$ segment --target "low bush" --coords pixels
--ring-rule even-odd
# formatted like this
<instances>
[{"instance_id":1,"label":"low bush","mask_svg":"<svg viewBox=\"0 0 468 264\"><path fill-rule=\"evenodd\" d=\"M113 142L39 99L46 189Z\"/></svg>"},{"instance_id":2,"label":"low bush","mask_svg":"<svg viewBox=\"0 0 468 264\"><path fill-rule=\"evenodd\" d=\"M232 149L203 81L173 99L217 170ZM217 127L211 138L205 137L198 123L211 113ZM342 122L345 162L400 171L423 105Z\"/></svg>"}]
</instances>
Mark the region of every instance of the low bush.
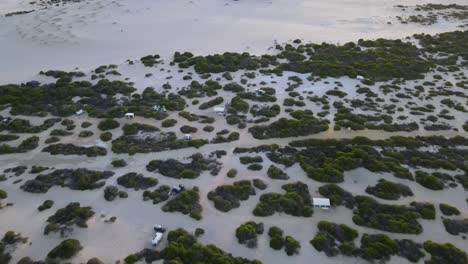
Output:
<instances>
[{"instance_id":1,"label":"low bush","mask_svg":"<svg viewBox=\"0 0 468 264\"><path fill-rule=\"evenodd\" d=\"M115 129L119 127L120 126L119 122L113 119L104 119L106 120L101 120L98 125L98 128L103 131L105 131Z\"/></svg>"}]
</instances>

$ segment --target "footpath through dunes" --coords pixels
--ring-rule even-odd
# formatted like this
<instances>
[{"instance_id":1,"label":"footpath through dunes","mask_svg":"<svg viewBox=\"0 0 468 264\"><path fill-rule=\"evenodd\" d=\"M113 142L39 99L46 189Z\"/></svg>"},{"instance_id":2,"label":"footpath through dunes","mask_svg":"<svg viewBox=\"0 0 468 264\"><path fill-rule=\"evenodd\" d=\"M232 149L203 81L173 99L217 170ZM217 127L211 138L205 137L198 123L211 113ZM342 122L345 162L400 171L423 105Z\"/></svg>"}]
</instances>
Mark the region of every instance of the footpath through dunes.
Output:
<instances>
[{"instance_id":1,"label":"footpath through dunes","mask_svg":"<svg viewBox=\"0 0 468 264\"><path fill-rule=\"evenodd\" d=\"M10 12L36 10L32 13L7 17L0 16L0 43L2 43L0 69L0 83L19 82L45 68L72 70L76 67L83 69L91 69L103 62L116 63L157 51L166 59L176 51L189 51L201 54L221 53L226 51L249 52L256 54L268 53L275 40L281 43L297 38L318 43L324 42L343 43L361 38L372 39L381 37L388 38L401 38L417 33L427 33L432 34L459 29L460 21L454 20L442 20L428 27L417 23L402 24L396 17L412 15L415 11L403 11L395 6L395 2L390 0L371 2L362 0L348 1L341 0L323 1L289 0L257 1L206 0L195 2L180 0L170 2L145 0L136 2L130 0L116 1L109 0L68 2L64 5L43 6L26 4L30 1L10 0L0 3L7 7L1 10L2 14ZM411 0L404 3L410 6L433 2L429 0L417 1Z\"/></svg>"}]
</instances>

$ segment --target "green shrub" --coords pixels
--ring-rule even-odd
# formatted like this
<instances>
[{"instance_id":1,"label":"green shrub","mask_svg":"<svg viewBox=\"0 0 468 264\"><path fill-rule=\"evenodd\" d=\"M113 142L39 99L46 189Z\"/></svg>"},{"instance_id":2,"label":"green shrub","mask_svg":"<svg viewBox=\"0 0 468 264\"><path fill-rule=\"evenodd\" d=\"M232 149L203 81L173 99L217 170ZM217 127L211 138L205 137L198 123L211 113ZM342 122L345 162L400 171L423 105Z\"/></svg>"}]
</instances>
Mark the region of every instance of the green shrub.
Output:
<instances>
[{"instance_id":1,"label":"green shrub","mask_svg":"<svg viewBox=\"0 0 468 264\"><path fill-rule=\"evenodd\" d=\"M68 259L72 257L76 254L83 248L78 240L74 239L66 239L53 249L47 254L47 257L51 258L55 258Z\"/></svg>"},{"instance_id":2,"label":"green shrub","mask_svg":"<svg viewBox=\"0 0 468 264\"><path fill-rule=\"evenodd\" d=\"M100 134L100 139L105 142L110 141L112 138L112 133L110 132L104 132Z\"/></svg>"},{"instance_id":3,"label":"green shrub","mask_svg":"<svg viewBox=\"0 0 468 264\"><path fill-rule=\"evenodd\" d=\"M230 169L227 173L227 177L232 178L236 177L237 173L237 170L235 169Z\"/></svg>"},{"instance_id":4,"label":"green shrub","mask_svg":"<svg viewBox=\"0 0 468 264\"><path fill-rule=\"evenodd\" d=\"M444 215L449 216L456 215L460 215L460 211L455 207L447 204L441 203L440 205L439 203L439 208Z\"/></svg>"},{"instance_id":5,"label":"green shrub","mask_svg":"<svg viewBox=\"0 0 468 264\"><path fill-rule=\"evenodd\" d=\"M276 179L285 180L289 179L289 177L284 171L273 165L270 165L267 172L268 177L273 178L271 179Z\"/></svg>"},{"instance_id":6,"label":"green shrub","mask_svg":"<svg viewBox=\"0 0 468 264\"><path fill-rule=\"evenodd\" d=\"M114 129L119 127L120 126L119 122L113 119L108 119L110 118L103 120L99 121L98 128L103 131Z\"/></svg>"},{"instance_id":7,"label":"green shrub","mask_svg":"<svg viewBox=\"0 0 468 264\"><path fill-rule=\"evenodd\" d=\"M127 164L125 160L121 159L115 159L117 160L113 160L111 163L114 167L118 168L127 166Z\"/></svg>"},{"instance_id":8,"label":"green shrub","mask_svg":"<svg viewBox=\"0 0 468 264\"><path fill-rule=\"evenodd\" d=\"M284 243L285 251L289 257L290 256L295 254L299 254L299 250L301 246L299 241L290 236L286 236L284 240Z\"/></svg>"},{"instance_id":9,"label":"green shrub","mask_svg":"<svg viewBox=\"0 0 468 264\"><path fill-rule=\"evenodd\" d=\"M431 258L425 263L432 264L463 264L468 262L467 254L452 244L448 243L442 244L437 243L429 240L424 242L424 249L431 254Z\"/></svg>"},{"instance_id":10,"label":"green shrub","mask_svg":"<svg viewBox=\"0 0 468 264\"><path fill-rule=\"evenodd\" d=\"M163 121L162 121L161 125L166 128L169 127L173 127L177 122L177 120L173 119L167 119Z\"/></svg>"},{"instance_id":11,"label":"green shrub","mask_svg":"<svg viewBox=\"0 0 468 264\"><path fill-rule=\"evenodd\" d=\"M257 163L252 163L254 164L251 164L246 168L253 171L257 171L262 170L263 166L261 164Z\"/></svg>"}]
</instances>

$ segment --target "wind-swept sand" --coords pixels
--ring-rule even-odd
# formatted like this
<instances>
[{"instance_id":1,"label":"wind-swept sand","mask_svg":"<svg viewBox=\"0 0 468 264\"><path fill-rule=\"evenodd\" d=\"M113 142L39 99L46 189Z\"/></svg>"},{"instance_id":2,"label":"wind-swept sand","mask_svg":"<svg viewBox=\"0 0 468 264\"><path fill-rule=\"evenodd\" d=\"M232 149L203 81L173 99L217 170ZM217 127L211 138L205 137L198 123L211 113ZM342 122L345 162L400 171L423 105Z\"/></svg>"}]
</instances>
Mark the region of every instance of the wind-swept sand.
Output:
<instances>
[{"instance_id":1,"label":"wind-swept sand","mask_svg":"<svg viewBox=\"0 0 468 264\"><path fill-rule=\"evenodd\" d=\"M400 4L412 5L445 1L415 0L402 1L338 0L321 1L301 0L266 0L244 1L220 0L176 0L172 1L154 0L109 0L83 1L62 6L52 6L45 9L35 5L28 7L28 1L14 0L0 2L0 14L14 11L36 9L34 13L10 17L0 17L0 83L18 82L44 69L58 69L71 70L75 67L90 69L104 63L120 63L129 58L138 58L144 55L158 53L167 59L176 51L191 51L203 54L231 51L245 51L257 54L269 53L268 49L275 41L282 42L297 38L315 42L339 42L354 41L360 38L401 38L417 33L435 33L457 29L458 23L442 21L429 27L416 24L400 24L395 17L402 14L401 10L393 6Z\"/></svg>"}]
</instances>

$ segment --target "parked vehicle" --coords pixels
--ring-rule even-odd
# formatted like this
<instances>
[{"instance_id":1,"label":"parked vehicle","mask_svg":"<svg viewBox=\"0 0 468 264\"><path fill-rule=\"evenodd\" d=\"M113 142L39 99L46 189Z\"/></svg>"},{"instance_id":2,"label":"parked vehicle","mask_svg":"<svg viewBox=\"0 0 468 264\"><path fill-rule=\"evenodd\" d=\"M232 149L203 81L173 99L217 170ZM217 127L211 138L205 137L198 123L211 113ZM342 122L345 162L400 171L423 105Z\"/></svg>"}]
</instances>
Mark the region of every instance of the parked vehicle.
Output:
<instances>
[{"instance_id":1,"label":"parked vehicle","mask_svg":"<svg viewBox=\"0 0 468 264\"><path fill-rule=\"evenodd\" d=\"M157 246L161 241L163 237L165 232L166 232L166 229L160 225L156 224L154 226L154 230L156 233L151 242L153 246Z\"/></svg>"},{"instance_id":2,"label":"parked vehicle","mask_svg":"<svg viewBox=\"0 0 468 264\"><path fill-rule=\"evenodd\" d=\"M177 185L179 186L173 186L170 193L171 195L175 195L185 190L185 186L181 184Z\"/></svg>"}]
</instances>

